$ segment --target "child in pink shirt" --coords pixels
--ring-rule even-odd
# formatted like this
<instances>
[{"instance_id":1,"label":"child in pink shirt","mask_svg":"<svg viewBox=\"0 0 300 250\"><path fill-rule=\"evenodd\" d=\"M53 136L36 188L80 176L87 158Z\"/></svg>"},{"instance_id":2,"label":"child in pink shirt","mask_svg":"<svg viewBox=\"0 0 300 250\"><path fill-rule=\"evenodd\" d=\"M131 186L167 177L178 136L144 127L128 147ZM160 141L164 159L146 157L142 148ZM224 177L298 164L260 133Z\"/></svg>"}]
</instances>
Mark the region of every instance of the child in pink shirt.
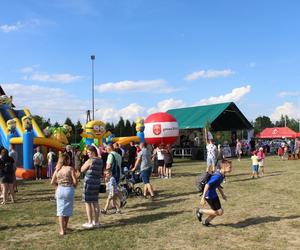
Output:
<instances>
[{"instance_id":1,"label":"child in pink shirt","mask_svg":"<svg viewBox=\"0 0 300 250\"><path fill-rule=\"evenodd\" d=\"M264 151L262 147L260 147L258 152L257 155L259 162L259 168L261 172L262 177L264 174L264 165L265 155Z\"/></svg>"}]
</instances>

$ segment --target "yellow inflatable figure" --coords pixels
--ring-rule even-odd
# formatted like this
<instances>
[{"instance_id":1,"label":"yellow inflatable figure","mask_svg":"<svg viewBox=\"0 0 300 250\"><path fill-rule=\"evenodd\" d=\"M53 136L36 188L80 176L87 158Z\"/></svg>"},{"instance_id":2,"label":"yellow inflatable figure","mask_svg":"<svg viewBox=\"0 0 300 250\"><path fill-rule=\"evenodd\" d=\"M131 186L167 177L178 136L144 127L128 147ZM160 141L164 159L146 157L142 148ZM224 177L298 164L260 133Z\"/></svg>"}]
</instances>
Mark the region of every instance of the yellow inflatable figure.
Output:
<instances>
[{"instance_id":1,"label":"yellow inflatable figure","mask_svg":"<svg viewBox=\"0 0 300 250\"><path fill-rule=\"evenodd\" d=\"M64 128L60 127L54 129L52 134L50 138L54 139L60 142L65 145L67 145L69 143L66 135L65 132Z\"/></svg>"},{"instance_id":2,"label":"yellow inflatable figure","mask_svg":"<svg viewBox=\"0 0 300 250\"><path fill-rule=\"evenodd\" d=\"M13 119L11 119L7 121L7 127L9 132L14 133L16 130L16 121Z\"/></svg>"},{"instance_id":3,"label":"yellow inflatable figure","mask_svg":"<svg viewBox=\"0 0 300 250\"><path fill-rule=\"evenodd\" d=\"M145 127L144 124L144 119L142 118L137 118L136 121L136 131L139 132L143 132Z\"/></svg>"},{"instance_id":4,"label":"yellow inflatable figure","mask_svg":"<svg viewBox=\"0 0 300 250\"><path fill-rule=\"evenodd\" d=\"M46 136L56 140L65 145L69 144L69 139L71 136L72 131L72 127L66 124L62 125L64 126L56 127L46 127L48 128L44 129L44 133Z\"/></svg>"},{"instance_id":5,"label":"yellow inflatable figure","mask_svg":"<svg viewBox=\"0 0 300 250\"><path fill-rule=\"evenodd\" d=\"M65 130L65 134L67 138L70 138L72 133L72 127L66 124L64 124L63 127Z\"/></svg>"},{"instance_id":6,"label":"yellow inflatable figure","mask_svg":"<svg viewBox=\"0 0 300 250\"><path fill-rule=\"evenodd\" d=\"M97 120L95 120L88 122L83 128L83 132L81 133L81 137L88 139L98 139L98 144L101 145L102 145L102 140L103 138L107 138L111 133L110 131L106 132L105 125L105 123L101 121Z\"/></svg>"},{"instance_id":7,"label":"yellow inflatable figure","mask_svg":"<svg viewBox=\"0 0 300 250\"><path fill-rule=\"evenodd\" d=\"M1 95L0 98L0 105L6 105L4 104L11 106L12 103L12 99L6 95Z\"/></svg>"},{"instance_id":8,"label":"yellow inflatable figure","mask_svg":"<svg viewBox=\"0 0 300 250\"><path fill-rule=\"evenodd\" d=\"M32 120L31 116L26 116L22 117L22 125L24 129L24 130L28 130L28 131L32 130Z\"/></svg>"}]
</instances>

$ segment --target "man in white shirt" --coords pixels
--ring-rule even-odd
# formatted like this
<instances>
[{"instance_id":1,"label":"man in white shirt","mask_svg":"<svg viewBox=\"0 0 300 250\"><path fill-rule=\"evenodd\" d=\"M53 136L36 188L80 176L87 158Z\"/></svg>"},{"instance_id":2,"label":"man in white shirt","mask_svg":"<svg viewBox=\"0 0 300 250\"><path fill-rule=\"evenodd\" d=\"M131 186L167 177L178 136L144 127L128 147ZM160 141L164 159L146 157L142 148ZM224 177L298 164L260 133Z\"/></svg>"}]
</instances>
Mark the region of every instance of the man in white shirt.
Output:
<instances>
[{"instance_id":1,"label":"man in white shirt","mask_svg":"<svg viewBox=\"0 0 300 250\"><path fill-rule=\"evenodd\" d=\"M208 142L206 146L207 154L207 167L206 171L212 173L215 171L215 165L217 157L217 147L214 145L212 140L208 140Z\"/></svg>"},{"instance_id":2,"label":"man in white shirt","mask_svg":"<svg viewBox=\"0 0 300 250\"><path fill-rule=\"evenodd\" d=\"M37 147L37 152L34 154L33 159L36 172L36 180L41 180L42 178L42 167L44 159L43 154L42 155L40 147Z\"/></svg>"}]
</instances>

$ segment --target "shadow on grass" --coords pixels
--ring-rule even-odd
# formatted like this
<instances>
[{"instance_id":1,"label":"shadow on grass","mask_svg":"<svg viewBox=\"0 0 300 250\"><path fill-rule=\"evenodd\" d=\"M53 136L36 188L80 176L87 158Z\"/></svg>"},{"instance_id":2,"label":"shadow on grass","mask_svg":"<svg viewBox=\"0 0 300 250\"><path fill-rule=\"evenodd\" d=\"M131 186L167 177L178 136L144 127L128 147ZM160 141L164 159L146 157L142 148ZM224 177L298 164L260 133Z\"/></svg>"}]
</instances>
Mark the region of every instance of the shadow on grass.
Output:
<instances>
[{"instance_id":1,"label":"shadow on grass","mask_svg":"<svg viewBox=\"0 0 300 250\"><path fill-rule=\"evenodd\" d=\"M242 221L237 222L237 223L225 224L221 224L218 226L226 226L236 228L244 228L250 226L273 222L277 222L283 220L290 220L300 218L300 216L296 215L292 215L284 217L269 216L261 217L249 218Z\"/></svg>"},{"instance_id":2,"label":"shadow on grass","mask_svg":"<svg viewBox=\"0 0 300 250\"><path fill-rule=\"evenodd\" d=\"M20 198L16 200L16 203L20 203L33 202L44 201L55 202L54 193L50 195L38 196L33 196L35 195L30 196L30 195L24 197L20 197Z\"/></svg>"},{"instance_id":3,"label":"shadow on grass","mask_svg":"<svg viewBox=\"0 0 300 250\"><path fill-rule=\"evenodd\" d=\"M168 193L160 192L158 198L162 197L163 198L165 199L170 198L181 197L185 196L194 195L198 193L196 190L194 191L189 192L177 193Z\"/></svg>"},{"instance_id":4,"label":"shadow on grass","mask_svg":"<svg viewBox=\"0 0 300 250\"><path fill-rule=\"evenodd\" d=\"M172 174L172 178L188 177L195 177L199 175L201 174L199 173L203 172L199 170L198 174L197 172L195 173L183 172L185 173L176 173Z\"/></svg>"},{"instance_id":5,"label":"shadow on grass","mask_svg":"<svg viewBox=\"0 0 300 250\"><path fill-rule=\"evenodd\" d=\"M0 231L15 229L20 228L27 228L36 227L45 226L53 224L55 224L55 222L49 222L45 223L38 223L34 224L34 223L21 224L17 224L12 226L4 225L0 226Z\"/></svg>"},{"instance_id":6,"label":"shadow on grass","mask_svg":"<svg viewBox=\"0 0 300 250\"><path fill-rule=\"evenodd\" d=\"M111 224L106 224L102 225L99 229L96 228L88 230L84 229L75 229L71 232L74 233L80 233L84 231L89 232L87 231L94 230L101 230L105 229L110 228L122 227L130 225L141 225L151 223L157 221L158 221L172 217L177 216L186 212L187 211L181 211L164 212L152 214L141 215L134 217L123 219Z\"/></svg>"},{"instance_id":7,"label":"shadow on grass","mask_svg":"<svg viewBox=\"0 0 300 250\"><path fill-rule=\"evenodd\" d=\"M275 173L268 173L266 174L262 177L258 178L258 179L270 178L271 177L282 175L283 174L279 173L273 172ZM235 180L231 180L229 181L230 183L239 182L247 181L256 180L257 178L254 179L253 180L250 176L249 178L239 179ZM280 172L284 172L282 171L277 171ZM250 175L252 174L247 174Z\"/></svg>"},{"instance_id":8,"label":"shadow on grass","mask_svg":"<svg viewBox=\"0 0 300 250\"><path fill-rule=\"evenodd\" d=\"M241 173L237 174L230 174L225 177L229 179L232 177L247 176L251 175L251 172L250 174L248 173ZM266 173L266 176L271 176L278 175L286 171L272 171L274 172L270 172ZM236 180L232 182L238 181ZM247 180L250 179L249 177Z\"/></svg>"},{"instance_id":9,"label":"shadow on grass","mask_svg":"<svg viewBox=\"0 0 300 250\"><path fill-rule=\"evenodd\" d=\"M161 201L154 201L147 203L140 205L142 204L136 204L132 207L129 208L136 208L138 212L144 212L153 210L171 206L174 204L182 202L184 202L189 199L180 198L182 199L169 200Z\"/></svg>"}]
</instances>

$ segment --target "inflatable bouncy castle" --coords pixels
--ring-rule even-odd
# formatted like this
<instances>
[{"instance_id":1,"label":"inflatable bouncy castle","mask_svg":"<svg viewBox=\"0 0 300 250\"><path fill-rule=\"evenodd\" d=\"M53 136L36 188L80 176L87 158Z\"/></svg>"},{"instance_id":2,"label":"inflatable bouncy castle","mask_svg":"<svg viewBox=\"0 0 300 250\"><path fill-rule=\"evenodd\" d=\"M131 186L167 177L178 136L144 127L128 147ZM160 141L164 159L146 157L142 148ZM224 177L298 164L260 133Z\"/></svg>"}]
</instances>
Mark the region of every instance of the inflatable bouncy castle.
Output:
<instances>
[{"instance_id":1,"label":"inflatable bouncy castle","mask_svg":"<svg viewBox=\"0 0 300 250\"><path fill-rule=\"evenodd\" d=\"M11 98L6 95L0 86L0 91L2 95L0 97L0 146L1 146L9 150L10 144L14 144L15 149L18 153L18 160L17 164L18 168L16 174L18 178L27 179L35 177L33 162L34 147L38 146L42 146L44 148L52 148L58 151L63 150L64 146L61 142L53 138L46 138L44 134L32 116L29 110L25 109L17 110L13 104Z\"/></svg>"}]
</instances>

